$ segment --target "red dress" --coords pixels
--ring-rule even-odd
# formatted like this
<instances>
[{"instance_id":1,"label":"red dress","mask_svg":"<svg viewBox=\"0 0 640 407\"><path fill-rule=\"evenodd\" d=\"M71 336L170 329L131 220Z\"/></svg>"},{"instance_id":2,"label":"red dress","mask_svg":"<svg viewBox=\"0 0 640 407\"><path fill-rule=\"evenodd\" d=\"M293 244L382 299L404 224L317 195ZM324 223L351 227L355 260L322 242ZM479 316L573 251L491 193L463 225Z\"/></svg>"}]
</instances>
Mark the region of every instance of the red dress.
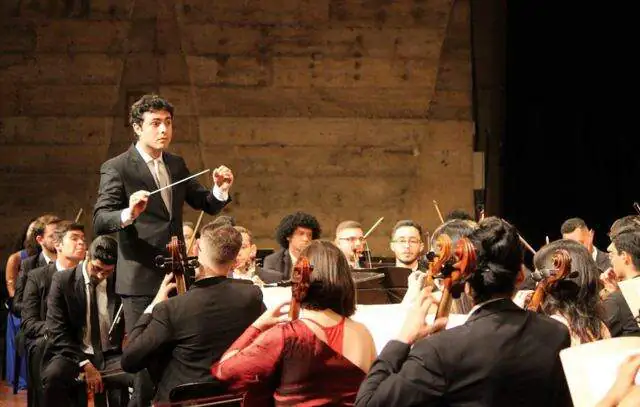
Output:
<instances>
[{"instance_id":1,"label":"red dress","mask_svg":"<svg viewBox=\"0 0 640 407\"><path fill-rule=\"evenodd\" d=\"M214 364L212 368L213 375L230 386L230 391L246 392L244 406L302 406L353 405L359 386L365 377L365 372L342 355L342 347L344 324L344 317L336 326L326 328L308 319L324 330L327 338L327 343L318 338L310 328L301 320L276 325L263 333L253 326L249 327L243 334L230 348L239 352L223 362Z\"/></svg>"}]
</instances>

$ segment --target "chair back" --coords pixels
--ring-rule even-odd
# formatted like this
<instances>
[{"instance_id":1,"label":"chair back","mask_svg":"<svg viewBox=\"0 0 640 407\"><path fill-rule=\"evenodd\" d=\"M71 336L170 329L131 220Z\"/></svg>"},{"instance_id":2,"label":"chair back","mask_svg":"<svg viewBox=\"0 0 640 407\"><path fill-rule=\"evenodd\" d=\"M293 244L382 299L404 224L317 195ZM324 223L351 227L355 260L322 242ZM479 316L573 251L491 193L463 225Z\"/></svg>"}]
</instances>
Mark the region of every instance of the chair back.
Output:
<instances>
[{"instance_id":1,"label":"chair back","mask_svg":"<svg viewBox=\"0 0 640 407\"><path fill-rule=\"evenodd\" d=\"M226 406L228 407L235 406L241 407L244 396L241 394L231 393L227 392L227 386L220 382L211 380L213 381L188 383L179 385L173 388L170 392L169 396L170 402L164 405L176 407L189 406L193 407ZM156 404L157 407L161 406L164 404Z\"/></svg>"}]
</instances>

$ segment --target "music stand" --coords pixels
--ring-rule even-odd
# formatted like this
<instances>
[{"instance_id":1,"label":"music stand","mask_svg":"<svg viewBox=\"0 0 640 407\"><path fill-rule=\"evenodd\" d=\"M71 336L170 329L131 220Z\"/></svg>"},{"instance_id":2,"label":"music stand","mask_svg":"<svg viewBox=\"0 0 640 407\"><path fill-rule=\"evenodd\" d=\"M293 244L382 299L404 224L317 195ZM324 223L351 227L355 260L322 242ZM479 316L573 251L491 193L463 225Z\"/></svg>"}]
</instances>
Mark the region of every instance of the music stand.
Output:
<instances>
[{"instance_id":1,"label":"music stand","mask_svg":"<svg viewBox=\"0 0 640 407\"><path fill-rule=\"evenodd\" d=\"M376 278L365 279L359 282L356 279L357 297L358 304L392 304L401 302L406 292L408 283L408 277L412 270L406 268L391 266L386 267L381 267L365 269L360 269L351 273L353 274L358 273L361 275L365 275L364 273L375 275L383 275Z\"/></svg>"}]
</instances>

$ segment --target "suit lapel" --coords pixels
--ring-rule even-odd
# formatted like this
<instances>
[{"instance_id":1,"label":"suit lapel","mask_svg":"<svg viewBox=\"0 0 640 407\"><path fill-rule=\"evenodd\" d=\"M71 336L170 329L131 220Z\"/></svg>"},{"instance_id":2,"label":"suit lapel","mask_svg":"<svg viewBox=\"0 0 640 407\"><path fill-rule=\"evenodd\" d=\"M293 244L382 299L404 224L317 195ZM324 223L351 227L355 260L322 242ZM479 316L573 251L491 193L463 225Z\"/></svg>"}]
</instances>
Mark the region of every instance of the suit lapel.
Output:
<instances>
[{"instance_id":1,"label":"suit lapel","mask_svg":"<svg viewBox=\"0 0 640 407\"><path fill-rule=\"evenodd\" d=\"M284 279L289 279L291 275L292 265L291 257L289 252L288 249L284 251L283 255L284 269L283 267L284 275Z\"/></svg>"},{"instance_id":2,"label":"suit lapel","mask_svg":"<svg viewBox=\"0 0 640 407\"><path fill-rule=\"evenodd\" d=\"M135 147L134 144L129 150L130 159L134 168L134 171L140 176L147 191L152 191L158 188L154 178L148 166L140 154Z\"/></svg>"},{"instance_id":3,"label":"suit lapel","mask_svg":"<svg viewBox=\"0 0 640 407\"><path fill-rule=\"evenodd\" d=\"M133 144L129 151L131 160L135 173L139 175L142 180L145 189L150 192L156 190L158 187L149 167ZM152 208L160 208L169 219L169 213L160 194L159 193L154 196L150 197L148 210Z\"/></svg>"},{"instance_id":4,"label":"suit lapel","mask_svg":"<svg viewBox=\"0 0 640 407\"><path fill-rule=\"evenodd\" d=\"M86 284L84 279L83 272L84 261L79 263L74 272L74 278L75 280L73 285L74 289L74 296L76 299L76 316L82 316L81 325L84 325L85 318L87 305Z\"/></svg>"}]
</instances>

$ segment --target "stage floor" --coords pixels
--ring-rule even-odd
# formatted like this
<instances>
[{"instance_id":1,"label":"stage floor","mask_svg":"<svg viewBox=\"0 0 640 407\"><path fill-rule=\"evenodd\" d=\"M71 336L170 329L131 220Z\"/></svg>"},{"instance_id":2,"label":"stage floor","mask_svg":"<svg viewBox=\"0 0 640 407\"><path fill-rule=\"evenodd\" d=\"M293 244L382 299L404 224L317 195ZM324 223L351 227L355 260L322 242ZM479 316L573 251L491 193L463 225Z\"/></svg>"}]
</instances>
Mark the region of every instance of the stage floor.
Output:
<instances>
[{"instance_id":1,"label":"stage floor","mask_svg":"<svg viewBox=\"0 0 640 407\"><path fill-rule=\"evenodd\" d=\"M27 397L26 390L21 390L18 394L14 395L11 386L4 382L0 382L0 407L22 407L27 405Z\"/></svg>"}]
</instances>

